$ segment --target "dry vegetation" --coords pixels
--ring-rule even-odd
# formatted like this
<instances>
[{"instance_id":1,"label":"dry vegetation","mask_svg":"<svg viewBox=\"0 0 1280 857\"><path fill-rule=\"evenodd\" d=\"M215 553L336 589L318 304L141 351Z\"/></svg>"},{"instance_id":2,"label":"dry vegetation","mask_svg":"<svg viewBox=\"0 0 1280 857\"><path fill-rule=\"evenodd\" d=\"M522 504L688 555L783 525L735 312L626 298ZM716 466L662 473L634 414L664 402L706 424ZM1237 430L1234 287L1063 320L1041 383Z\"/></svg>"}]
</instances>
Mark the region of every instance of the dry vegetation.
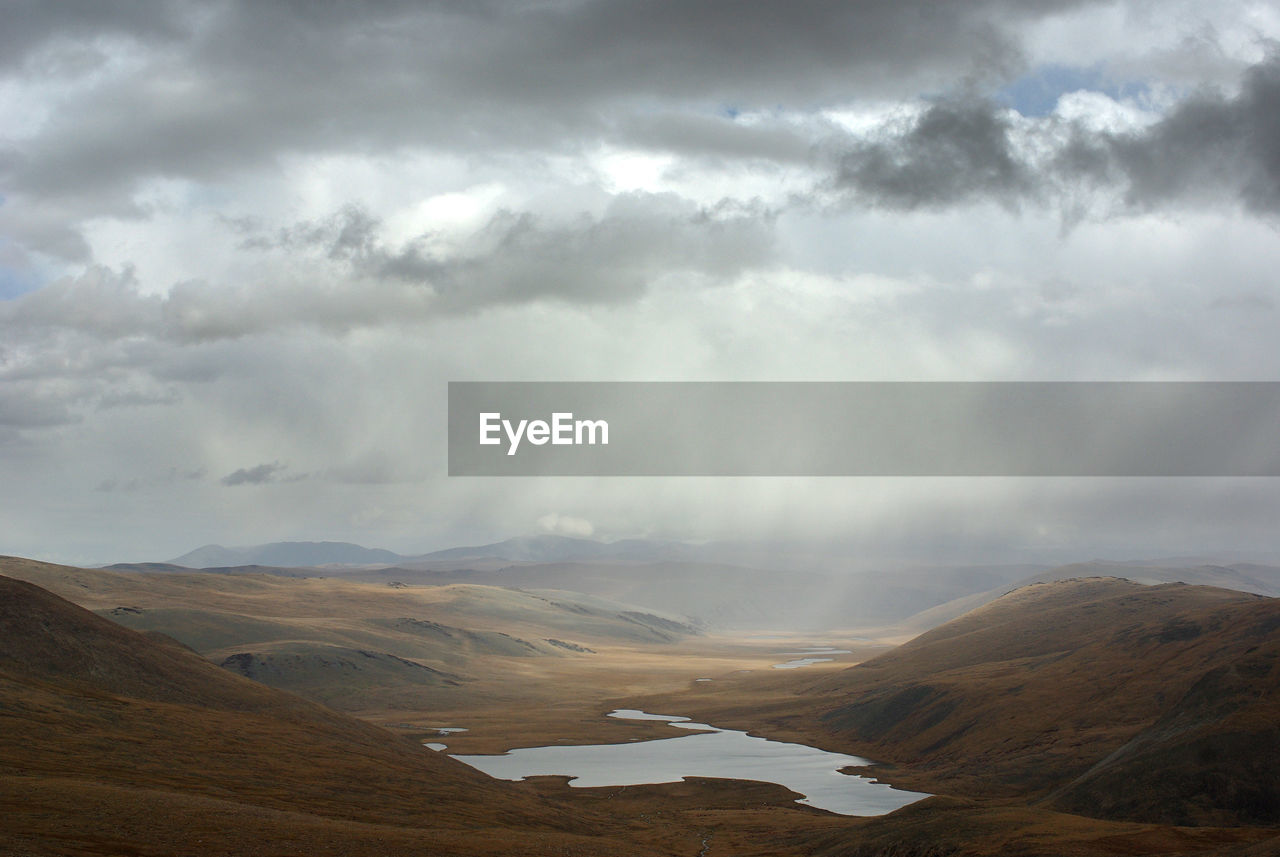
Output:
<instances>
[{"instance_id":1,"label":"dry vegetation","mask_svg":"<svg viewBox=\"0 0 1280 857\"><path fill-rule=\"evenodd\" d=\"M1280 846L1280 727L1280 601L1235 592L1176 584L1146 587L1114 579L1087 579L1029 586L851 669L804 677L746 676L689 694L644 699L647 706L676 706L700 719L863 755L890 763L874 769L898 785L951 797L928 801L868 825L882 834L864 841L957 849L957 853L1190 853L1209 848L1235 854L1241 843L1264 841Z\"/></svg>"},{"instance_id":2,"label":"dry vegetation","mask_svg":"<svg viewBox=\"0 0 1280 857\"><path fill-rule=\"evenodd\" d=\"M0 572L31 580L119 622L181 638L208 659L161 639L147 639L68 605L31 610L9 609L4 632L0 852L43 854L577 853L898 855L985 854L1276 854L1280 845L1273 809L1280 715L1280 603L1240 593L1186 586L1142 587L1111 579L1030 586L896 648L851 637L684 636L663 617L640 619L623 605L476 586L406 587L255 575L112 573L4 559ZM567 789L561 777L502 784L419 746L438 739L460 754L564 741L588 743L668 736L664 726L604 718L614 707L640 707L882 760L874 772L902 786L940 795L879 819L845 818L798 806L781 786L711 780L626 788ZM360 671L306 663L282 669L277 684L361 714L362 722L246 680L212 664L240 652L360 663ZM855 649L833 664L771 671L784 653L815 642ZM469 732L439 737L443 726L465 726ZM427 666L429 681L405 680Z\"/></svg>"}]
</instances>

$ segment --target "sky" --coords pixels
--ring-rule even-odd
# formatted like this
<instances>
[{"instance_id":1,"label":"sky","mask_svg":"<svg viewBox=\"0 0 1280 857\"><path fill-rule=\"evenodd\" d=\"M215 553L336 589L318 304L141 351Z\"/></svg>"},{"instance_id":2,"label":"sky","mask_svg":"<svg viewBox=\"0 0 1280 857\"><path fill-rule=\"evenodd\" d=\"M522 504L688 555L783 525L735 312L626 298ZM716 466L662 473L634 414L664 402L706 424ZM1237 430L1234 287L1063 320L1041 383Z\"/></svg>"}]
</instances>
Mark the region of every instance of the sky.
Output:
<instances>
[{"instance_id":1,"label":"sky","mask_svg":"<svg viewBox=\"0 0 1280 857\"><path fill-rule=\"evenodd\" d=\"M998 560L1032 555L1135 556L1218 550L1274 551L1280 488L1274 479L449 478L446 474L446 382L534 380L981 381L1280 380L1280 2L917 0L826 2L563 0L435 2L131 2L0 0L0 553L77 563L167 559L204 544L337 539L409 553L542 531L595 538L770 539L838 545L852 553Z\"/></svg>"}]
</instances>

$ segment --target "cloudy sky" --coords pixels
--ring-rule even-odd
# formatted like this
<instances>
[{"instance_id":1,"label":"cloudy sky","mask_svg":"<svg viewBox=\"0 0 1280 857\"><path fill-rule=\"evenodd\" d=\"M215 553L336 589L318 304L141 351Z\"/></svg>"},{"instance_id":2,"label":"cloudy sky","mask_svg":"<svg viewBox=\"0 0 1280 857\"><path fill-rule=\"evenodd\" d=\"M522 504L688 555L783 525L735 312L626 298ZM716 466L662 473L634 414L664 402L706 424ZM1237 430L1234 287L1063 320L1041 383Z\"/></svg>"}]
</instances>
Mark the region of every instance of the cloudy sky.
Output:
<instances>
[{"instance_id":1,"label":"cloudy sky","mask_svg":"<svg viewBox=\"0 0 1280 857\"><path fill-rule=\"evenodd\" d=\"M395 2L130 2L0 0L0 552L77 562L169 558L202 544L333 538L408 552L540 531L612 537L832 539L870 550L969 551L994 558L1041 550L1120 554L1231 548L1274 550L1280 491L1274 480L450 479L445 474L446 382L460 380L1280 380L1280 2L917 0L822 2L575 0Z\"/></svg>"}]
</instances>

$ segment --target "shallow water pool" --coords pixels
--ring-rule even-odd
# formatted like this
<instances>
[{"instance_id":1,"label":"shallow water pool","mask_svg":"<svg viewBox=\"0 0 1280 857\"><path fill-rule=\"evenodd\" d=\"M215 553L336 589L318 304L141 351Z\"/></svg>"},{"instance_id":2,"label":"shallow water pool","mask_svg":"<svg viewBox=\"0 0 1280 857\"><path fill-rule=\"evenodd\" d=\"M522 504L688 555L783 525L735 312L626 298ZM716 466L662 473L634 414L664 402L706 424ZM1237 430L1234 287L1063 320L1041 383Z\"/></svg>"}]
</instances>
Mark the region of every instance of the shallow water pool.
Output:
<instances>
[{"instance_id":1,"label":"shallow water pool","mask_svg":"<svg viewBox=\"0 0 1280 857\"><path fill-rule=\"evenodd\" d=\"M686 777L706 777L775 782L805 796L796 802L839 814L864 816L885 814L929 795L900 790L864 777L839 773L840 768L872 764L864 758L825 751L803 745L769 740L738 731L721 729L674 715L651 714L633 710L617 710L608 715L622 719L665 721L675 729L694 730L698 733L663 739L601 745L551 746L516 749L501 755L459 755L453 757L499 779L520 780L530 776L555 775L571 776L570 787L616 786L676 782Z\"/></svg>"}]
</instances>

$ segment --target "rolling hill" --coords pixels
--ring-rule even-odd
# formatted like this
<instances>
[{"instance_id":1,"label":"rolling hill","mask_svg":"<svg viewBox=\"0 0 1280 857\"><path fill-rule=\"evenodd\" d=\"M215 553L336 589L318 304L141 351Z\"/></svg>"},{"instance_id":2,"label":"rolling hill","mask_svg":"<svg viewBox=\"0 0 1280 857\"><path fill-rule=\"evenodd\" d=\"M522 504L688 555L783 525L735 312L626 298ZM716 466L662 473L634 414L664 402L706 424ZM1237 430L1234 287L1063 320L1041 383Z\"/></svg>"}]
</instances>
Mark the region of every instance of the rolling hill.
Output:
<instances>
[{"instance_id":1,"label":"rolling hill","mask_svg":"<svg viewBox=\"0 0 1280 857\"><path fill-rule=\"evenodd\" d=\"M478 585L411 586L395 581L377 584L329 578L303 578L275 575L80 569L15 558L0 558L0 572L41 586L131 629L167 635L230 671L347 711L378 709L428 710L451 697L475 692L476 679L509 673L514 662L531 658L587 658L603 646L667 644L700 632L677 619L610 601L564 592L535 593Z\"/></svg>"},{"instance_id":2,"label":"rolling hill","mask_svg":"<svg viewBox=\"0 0 1280 857\"><path fill-rule=\"evenodd\" d=\"M357 581L430 585L463 584L571 591L635 605L652 612L681 617L702 628L725 631L768 630L895 629L891 636L906 639L989 602L1019 585L1086 576L1117 576L1148 584L1185 582L1280 597L1280 567L1193 557L1120 562L1100 560L1052 567L1032 564L923 565L875 562L864 557L813 554L799 547L726 543L695 544L651 539L626 539L610 542L545 534L512 538L489 544L451 548L413 557L336 542L288 542L232 549L207 546L168 563L117 564L111 570L180 573L185 565L223 574L266 574L301 577L323 576Z\"/></svg>"},{"instance_id":3,"label":"rolling hill","mask_svg":"<svg viewBox=\"0 0 1280 857\"><path fill-rule=\"evenodd\" d=\"M1145 586L1112 578L1085 578L1026 586L928 632L886 654L812 683L803 691L821 728L872 756L903 765L954 793L1031 798L1076 814L1174 824L1280 824L1280 658L1280 601L1239 592L1181 584Z\"/></svg>"},{"instance_id":4,"label":"rolling hill","mask_svg":"<svg viewBox=\"0 0 1280 857\"><path fill-rule=\"evenodd\" d=\"M921 610L971 593L1006 588L1040 569L1034 566L983 566L904 568L877 571L769 569L719 563L687 561L604 561L508 563L477 559L405 563L394 567L341 572L342 578L370 581L399 581L435 585L465 583L517 587L535 592L544 589L569 590L638 605L661 613L683 615L701 627L718 630L809 630L877 626L904 619Z\"/></svg>"},{"instance_id":5,"label":"rolling hill","mask_svg":"<svg viewBox=\"0 0 1280 857\"><path fill-rule=\"evenodd\" d=\"M1223 565L1205 562L1193 558L1181 562L1175 559L1123 562L1097 560L1060 566L1030 574L1011 585L1003 585L967 594L922 610L918 613L899 621L897 625L904 633L918 634L993 601L1013 589L1028 585L1086 577L1116 577L1144 584L1181 583L1222 588L1274 597L1280 596L1280 567L1246 563Z\"/></svg>"},{"instance_id":6,"label":"rolling hill","mask_svg":"<svg viewBox=\"0 0 1280 857\"><path fill-rule=\"evenodd\" d=\"M569 814L524 789L491 779L454 760L378 728L221 670L170 640L145 636L95 615L29 583L0 576L0 818L0 854L321 854L379 855L419 853L502 854L523 848L593 854L647 853L641 848L597 836L603 820Z\"/></svg>"}]
</instances>

